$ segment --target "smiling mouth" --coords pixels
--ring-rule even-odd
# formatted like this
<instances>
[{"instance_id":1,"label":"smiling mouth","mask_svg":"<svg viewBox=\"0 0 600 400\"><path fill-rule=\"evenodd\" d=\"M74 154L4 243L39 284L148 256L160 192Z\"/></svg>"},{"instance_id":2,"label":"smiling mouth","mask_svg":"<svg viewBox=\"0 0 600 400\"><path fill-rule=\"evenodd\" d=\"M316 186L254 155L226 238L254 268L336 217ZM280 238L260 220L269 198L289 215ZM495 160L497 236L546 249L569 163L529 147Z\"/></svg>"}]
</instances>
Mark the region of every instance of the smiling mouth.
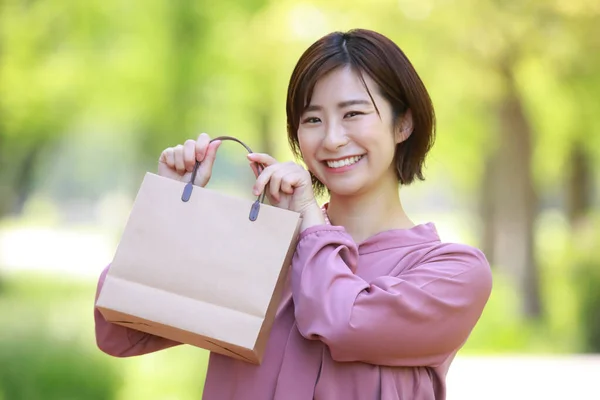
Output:
<instances>
[{"instance_id":1,"label":"smiling mouth","mask_svg":"<svg viewBox=\"0 0 600 400\"><path fill-rule=\"evenodd\" d=\"M354 164L359 161L365 156L363 155L359 155L361 156L357 156L349 157L344 159L332 161L325 161L326 165L331 168L339 168L347 166Z\"/></svg>"}]
</instances>

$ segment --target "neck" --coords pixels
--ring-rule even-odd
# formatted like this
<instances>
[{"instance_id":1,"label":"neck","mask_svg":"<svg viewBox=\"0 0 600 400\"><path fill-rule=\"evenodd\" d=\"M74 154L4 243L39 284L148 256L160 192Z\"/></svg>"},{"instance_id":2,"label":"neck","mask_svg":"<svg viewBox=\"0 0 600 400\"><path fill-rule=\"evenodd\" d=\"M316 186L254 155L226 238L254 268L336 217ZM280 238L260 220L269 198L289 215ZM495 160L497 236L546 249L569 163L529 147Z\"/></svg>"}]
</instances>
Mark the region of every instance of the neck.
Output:
<instances>
[{"instance_id":1,"label":"neck","mask_svg":"<svg viewBox=\"0 0 600 400\"><path fill-rule=\"evenodd\" d=\"M344 196L331 193L327 211L332 224L344 226L346 230L353 238L356 243L360 243L369 237L383 231L393 229L407 229L415 226L406 214L401 203L398 190L398 184L394 181L393 183L374 188L359 194L355 194L351 196Z\"/></svg>"}]
</instances>

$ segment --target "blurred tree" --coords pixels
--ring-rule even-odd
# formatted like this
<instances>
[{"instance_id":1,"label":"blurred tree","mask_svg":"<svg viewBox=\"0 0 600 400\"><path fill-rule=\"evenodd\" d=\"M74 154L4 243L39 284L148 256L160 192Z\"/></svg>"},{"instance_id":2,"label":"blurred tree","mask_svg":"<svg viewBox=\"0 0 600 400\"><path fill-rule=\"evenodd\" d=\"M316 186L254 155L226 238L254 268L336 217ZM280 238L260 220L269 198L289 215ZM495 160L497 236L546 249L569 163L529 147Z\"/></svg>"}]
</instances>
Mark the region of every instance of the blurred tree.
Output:
<instances>
[{"instance_id":1,"label":"blurred tree","mask_svg":"<svg viewBox=\"0 0 600 400\"><path fill-rule=\"evenodd\" d=\"M63 25L63 17L52 2L38 2L28 3L12 0L4 0L0 5L0 48L2 53L0 67L0 155L0 216L6 213L19 213L32 189L36 168L44 147L54 143L68 124L69 117L76 109L76 92L79 87L66 77L73 71L65 63L70 55L61 48L61 44L68 32L68 24Z\"/></svg>"},{"instance_id":2,"label":"blurred tree","mask_svg":"<svg viewBox=\"0 0 600 400\"><path fill-rule=\"evenodd\" d=\"M514 74L515 65L508 61L498 66L505 84L506 92L497 105L498 131L499 145L488 161L490 171L493 197L483 193L485 200L494 199L490 206L493 211L487 223L491 227L492 239L494 244L492 261L508 269L515 278L522 299L524 316L537 317L541 315L541 303L539 290L538 266L535 258L534 225L537 215L538 199L533 178L532 165L533 134L530 122L525 110Z\"/></svg>"},{"instance_id":3,"label":"blurred tree","mask_svg":"<svg viewBox=\"0 0 600 400\"><path fill-rule=\"evenodd\" d=\"M567 215L574 230L578 228L585 220L589 219L597 189L598 170L600 170L600 141L598 133L600 129L600 122L597 117L600 110L600 53L600 26L598 22L600 18L600 5L595 11L582 8L575 16L570 18L568 31L572 37L571 42L577 43L577 52L582 55L572 57L562 72L560 79L564 83L565 95L573 105L572 116L568 128L571 133L571 139L568 143L567 167L565 173Z\"/></svg>"},{"instance_id":4,"label":"blurred tree","mask_svg":"<svg viewBox=\"0 0 600 400\"><path fill-rule=\"evenodd\" d=\"M249 85L236 85L240 80L251 81L252 76L238 76L244 64L226 50L244 38L245 25L267 3L263 0L240 2L227 1L209 6L204 2L154 0L144 3L144 13L140 13L135 3L91 0L85 3L52 1L25 3L15 0L5 0L2 4L0 39L2 62L0 66L0 166L0 217L8 212L19 213L34 185L61 200L74 197L95 199L107 190L126 185L129 190L136 189L130 182L142 171L154 169L160 150L206 131L212 135L229 134L245 137L258 137L262 148L271 144L264 133L269 125L271 106L267 101L261 108L259 118L245 118L245 108L254 108L247 102ZM64 152L64 157L57 157L57 152Z\"/></svg>"},{"instance_id":5,"label":"blurred tree","mask_svg":"<svg viewBox=\"0 0 600 400\"><path fill-rule=\"evenodd\" d=\"M585 9L592 4L584 1L578 3L586 12L575 15L567 13L562 3L535 1L523 2L472 2L465 0L465 6L458 9L465 23L463 29L447 29L466 51L462 54L479 69L485 69L490 72L487 89L494 95L481 97L493 116L488 129L488 148L480 152L484 157L480 199L481 213L483 220L483 248L493 264L509 272L521 300L523 316L538 317L542 315L534 226L542 204L539 200L556 196L556 182L565 177L565 171L559 167L569 158L569 147L581 156L581 151L565 144L579 144L572 126L581 120L573 110L581 99L571 98L570 104L563 99L568 98L571 87L561 83L574 63L587 63L581 52L597 52L597 33L577 36L576 50L569 47L573 42L574 24L589 23L591 13L598 15L598 9ZM577 161L571 169L578 177L571 192L580 209L590 189L590 171L581 157L577 156ZM576 76L589 84L592 78L577 72ZM446 24L452 17L452 12L444 13Z\"/></svg>"},{"instance_id":6,"label":"blurred tree","mask_svg":"<svg viewBox=\"0 0 600 400\"><path fill-rule=\"evenodd\" d=\"M592 162L584 144L580 142L576 142L571 145L571 149L569 157L569 173L566 180L567 190L567 214L572 227L576 228L580 223L586 219L592 207L594 187L594 172Z\"/></svg>"}]
</instances>

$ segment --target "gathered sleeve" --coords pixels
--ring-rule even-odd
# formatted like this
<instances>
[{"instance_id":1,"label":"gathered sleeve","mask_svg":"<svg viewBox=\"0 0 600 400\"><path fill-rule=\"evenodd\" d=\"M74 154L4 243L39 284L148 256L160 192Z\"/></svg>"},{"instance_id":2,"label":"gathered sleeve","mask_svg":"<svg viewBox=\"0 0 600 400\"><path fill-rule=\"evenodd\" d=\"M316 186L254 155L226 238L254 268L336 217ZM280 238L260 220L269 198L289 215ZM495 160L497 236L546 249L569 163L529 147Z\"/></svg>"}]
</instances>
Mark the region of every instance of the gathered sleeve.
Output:
<instances>
[{"instance_id":1,"label":"gathered sleeve","mask_svg":"<svg viewBox=\"0 0 600 400\"><path fill-rule=\"evenodd\" d=\"M109 355L117 357L128 357L141 355L154 352L179 345L181 343L112 323L107 321L96 307L94 309L95 335L97 345L101 351ZM96 294L96 301L98 298L104 281L109 269L108 265L101 274L97 285Z\"/></svg>"},{"instance_id":2,"label":"gathered sleeve","mask_svg":"<svg viewBox=\"0 0 600 400\"><path fill-rule=\"evenodd\" d=\"M309 228L302 232L292 264L292 291L298 329L305 338L324 342L329 348L332 358L340 363L357 361L386 366L436 366L441 364L464 344L481 315L491 293L492 277L488 262L480 251L469 246L456 244L438 244L415 265L405 269L397 276L382 276L367 282L355 273L358 260L358 249L351 236L338 226L320 226Z\"/></svg>"}]
</instances>

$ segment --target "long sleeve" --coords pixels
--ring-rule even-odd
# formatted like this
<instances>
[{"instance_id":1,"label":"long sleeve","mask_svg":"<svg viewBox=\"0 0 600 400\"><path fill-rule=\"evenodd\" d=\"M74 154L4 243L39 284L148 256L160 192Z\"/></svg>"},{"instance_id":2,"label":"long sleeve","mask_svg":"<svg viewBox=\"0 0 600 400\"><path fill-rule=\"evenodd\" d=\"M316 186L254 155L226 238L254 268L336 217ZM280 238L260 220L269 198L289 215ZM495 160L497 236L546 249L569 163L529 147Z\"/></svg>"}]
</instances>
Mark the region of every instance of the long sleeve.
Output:
<instances>
[{"instance_id":1,"label":"long sleeve","mask_svg":"<svg viewBox=\"0 0 600 400\"><path fill-rule=\"evenodd\" d=\"M95 331L96 341L100 350L107 354L117 357L125 357L136 356L154 352L179 345L180 343L122 326L107 322L97 308L94 308ZM100 276L97 287L96 294L96 301L99 295L109 267L106 267Z\"/></svg>"},{"instance_id":2,"label":"long sleeve","mask_svg":"<svg viewBox=\"0 0 600 400\"><path fill-rule=\"evenodd\" d=\"M358 260L358 249L352 238L339 226L322 226L308 229L302 233L292 264L292 290L298 329L305 338L323 341L329 348L332 358L339 362L359 361L378 365L397 366L438 366L462 346L480 317L491 292L492 278L488 263L481 252L468 246L455 244L437 244L415 265L402 271L398 276L381 276L368 282L355 274ZM373 260L373 262L391 262L387 260Z\"/></svg>"}]
</instances>

